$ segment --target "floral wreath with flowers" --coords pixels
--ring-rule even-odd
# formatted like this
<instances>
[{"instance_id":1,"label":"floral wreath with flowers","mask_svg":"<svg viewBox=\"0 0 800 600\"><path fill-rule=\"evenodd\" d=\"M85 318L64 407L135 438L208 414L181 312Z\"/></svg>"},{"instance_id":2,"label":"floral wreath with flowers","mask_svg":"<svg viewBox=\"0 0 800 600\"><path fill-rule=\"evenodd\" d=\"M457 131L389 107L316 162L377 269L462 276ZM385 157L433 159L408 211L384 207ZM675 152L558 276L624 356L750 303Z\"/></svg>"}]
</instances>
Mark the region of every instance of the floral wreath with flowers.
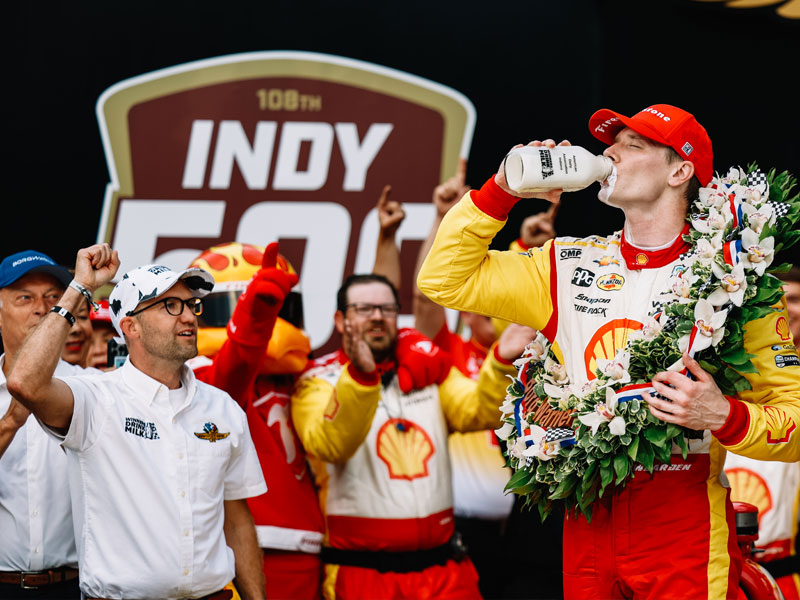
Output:
<instances>
[{"instance_id":1,"label":"floral wreath with flowers","mask_svg":"<svg viewBox=\"0 0 800 600\"><path fill-rule=\"evenodd\" d=\"M800 219L800 194L789 197L796 181L788 172L765 174L752 164L746 171L733 167L725 177L715 176L707 187L701 188L686 217L691 226L684 239L691 247L682 257L685 268L669 279L668 302L635 333L613 359L597 359L596 378L581 386L572 384L564 366L559 364L547 340L540 332L514 364L518 369L501 407L503 425L495 432L504 441L507 464L514 472L505 489L525 497L527 506L536 506L543 520L558 501L591 519L591 504L610 487L625 486L638 469L652 473L657 463L669 465L674 444L687 457L689 441L704 434L661 421L649 412L647 398L656 393L650 382L659 371L683 371L682 355L686 350L713 377L723 394L730 395L751 388L743 373L757 373L743 344L743 326L772 312L782 296L782 282L771 273L788 271L790 263L770 268L776 253L800 241L795 225ZM549 411L546 427L536 421L545 402Z\"/></svg>"}]
</instances>

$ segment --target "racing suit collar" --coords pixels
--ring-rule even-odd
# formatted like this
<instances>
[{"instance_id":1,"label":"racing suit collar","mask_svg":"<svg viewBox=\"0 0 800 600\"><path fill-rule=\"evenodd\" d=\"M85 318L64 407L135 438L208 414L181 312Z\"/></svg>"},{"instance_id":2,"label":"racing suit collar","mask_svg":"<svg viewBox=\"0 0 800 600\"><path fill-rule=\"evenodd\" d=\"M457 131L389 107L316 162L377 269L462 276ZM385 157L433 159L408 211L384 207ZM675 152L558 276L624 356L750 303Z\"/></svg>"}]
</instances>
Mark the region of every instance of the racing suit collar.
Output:
<instances>
[{"instance_id":1,"label":"racing suit collar","mask_svg":"<svg viewBox=\"0 0 800 600\"><path fill-rule=\"evenodd\" d=\"M672 262L689 249L689 244L683 240L683 235L688 234L690 226L686 224L679 235L676 238L668 247L657 250L650 250L638 248L626 240L624 228L623 228L620 246L620 251L628 269L633 270L656 268L664 266Z\"/></svg>"}]
</instances>

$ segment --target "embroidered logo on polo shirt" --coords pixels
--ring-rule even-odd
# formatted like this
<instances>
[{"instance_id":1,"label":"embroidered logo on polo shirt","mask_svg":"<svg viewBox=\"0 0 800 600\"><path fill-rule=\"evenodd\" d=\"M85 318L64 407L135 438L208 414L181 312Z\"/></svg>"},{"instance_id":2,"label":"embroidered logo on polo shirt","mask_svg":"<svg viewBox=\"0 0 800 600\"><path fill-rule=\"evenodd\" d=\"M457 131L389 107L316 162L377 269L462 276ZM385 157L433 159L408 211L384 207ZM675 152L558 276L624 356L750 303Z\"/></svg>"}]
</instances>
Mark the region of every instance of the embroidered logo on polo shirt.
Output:
<instances>
[{"instance_id":1,"label":"embroidered logo on polo shirt","mask_svg":"<svg viewBox=\"0 0 800 600\"><path fill-rule=\"evenodd\" d=\"M229 432L220 432L215 424L210 422L206 422L203 428L203 432L195 432L194 435L198 438L214 443L218 440L227 438L230 434Z\"/></svg>"},{"instance_id":2,"label":"embroidered logo on polo shirt","mask_svg":"<svg viewBox=\"0 0 800 600\"><path fill-rule=\"evenodd\" d=\"M140 437L153 440L160 439L154 422L145 422L139 419L130 417L125 417L125 423L124 432Z\"/></svg>"}]
</instances>

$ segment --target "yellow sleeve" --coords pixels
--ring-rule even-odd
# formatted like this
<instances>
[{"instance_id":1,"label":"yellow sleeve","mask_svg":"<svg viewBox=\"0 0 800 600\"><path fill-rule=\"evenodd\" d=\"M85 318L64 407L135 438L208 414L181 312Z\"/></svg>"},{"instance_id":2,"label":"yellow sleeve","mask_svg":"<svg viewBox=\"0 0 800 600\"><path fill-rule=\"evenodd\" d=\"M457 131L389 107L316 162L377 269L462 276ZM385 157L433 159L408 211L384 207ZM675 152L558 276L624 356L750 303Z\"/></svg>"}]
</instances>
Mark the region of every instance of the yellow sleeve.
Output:
<instances>
[{"instance_id":1,"label":"yellow sleeve","mask_svg":"<svg viewBox=\"0 0 800 600\"><path fill-rule=\"evenodd\" d=\"M506 375L513 375L517 372L513 366L500 362L495 355L493 346L482 366L477 381L469 378L453 367L447 378L439 387L440 400L446 419L451 430L462 432L496 428L501 426L499 406L503 403L510 380Z\"/></svg>"},{"instance_id":2,"label":"yellow sleeve","mask_svg":"<svg viewBox=\"0 0 800 600\"><path fill-rule=\"evenodd\" d=\"M448 308L492 316L538 329L544 329L553 311L550 286L552 239L543 246L524 253L489 250L490 242L506 223L481 212L468 193L443 218L432 247L420 269L417 281L418 288L434 302Z\"/></svg>"},{"instance_id":3,"label":"yellow sleeve","mask_svg":"<svg viewBox=\"0 0 800 600\"><path fill-rule=\"evenodd\" d=\"M744 329L744 349L755 356L751 361L759 373L743 374L751 384L752 389L739 393L737 398L731 398L731 413L724 426L713 434L730 451L755 459L791 462L800 460L800 431L796 428L800 423L800 361L789 330L785 301L782 299L779 309L762 318L747 324Z\"/></svg>"},{"instance_id":4,"label":"yellow sleeve","mask_svg":"<svg viewBox=\"0 0 800 600\"><path fill-rule=\"evenodd\" d=\"M368 434L379 402L381 385L377 376L373 385L355 380L347 364L342 370L335 386L323 378L312 376L302 377L297 383L291 399L291 411L294 427L303 446L308 454L330 463L343 463L351 458Z\"/></svg>"}]
</instances>

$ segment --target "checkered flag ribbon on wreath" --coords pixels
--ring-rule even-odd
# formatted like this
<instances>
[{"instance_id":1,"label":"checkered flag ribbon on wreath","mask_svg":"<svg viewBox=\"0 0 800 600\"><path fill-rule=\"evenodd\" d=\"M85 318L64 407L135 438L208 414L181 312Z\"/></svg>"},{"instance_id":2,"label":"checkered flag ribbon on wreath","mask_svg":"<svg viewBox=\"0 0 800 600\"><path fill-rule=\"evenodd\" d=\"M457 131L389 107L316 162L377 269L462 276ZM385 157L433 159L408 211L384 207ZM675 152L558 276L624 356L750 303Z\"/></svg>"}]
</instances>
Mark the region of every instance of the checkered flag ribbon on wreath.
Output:
<instances>
[{"instance_id":1,"label":"checkered flag ribbon on wreath","mask_svg":"<svg viewBox=\"0 0 800 600\"><path fill-rule=\"evenodd\" d=\"M556 442L562 442L575 439L575 433L573 429L565 427L552 427L547 430L545 436L545 441L549 443Z\"/></svg>"},{"instance_id":2,"label":"checkered flag ribbon on wreath","mask_svg":"<svg viewBox=\"0 0 800 600\"><path fill-rule=\"evenodd\" d=\"M790 207L789 203L783 202L778 202L768 201L766 204L771 206L776 217L780 218L786 215L789 211Z\"/></svg>"},{"instance_id":3,"label":"checkered flag ribbon on wreath","mask_svg":"<svg viewBox=\"0 0 800 600\"><path fill-rule=\"evenodd\" d=\"M755 188L762 187L767 190L767 178L765 174L759 169L758 169L748 174L746 182L748 188Z\"/></svg>"}]
</instances>

